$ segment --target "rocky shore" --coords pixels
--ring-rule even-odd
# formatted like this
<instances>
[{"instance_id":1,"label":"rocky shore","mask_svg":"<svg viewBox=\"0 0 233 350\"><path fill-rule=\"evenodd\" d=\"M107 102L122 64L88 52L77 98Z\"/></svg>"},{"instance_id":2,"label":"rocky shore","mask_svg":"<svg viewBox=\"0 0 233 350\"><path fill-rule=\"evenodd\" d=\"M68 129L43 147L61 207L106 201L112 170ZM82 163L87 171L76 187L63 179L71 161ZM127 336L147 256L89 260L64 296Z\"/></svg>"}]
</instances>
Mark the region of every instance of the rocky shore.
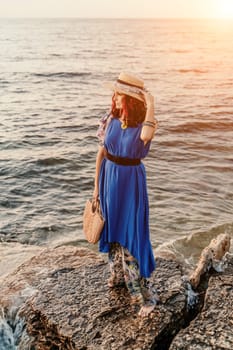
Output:
<instances>
[{"instance_id":1,"label":"rocky shore","mask_svg":"<svg viewBox=\"0 0 233 350\"><path fill-rule=\"evenodd\" d=\"M80 248L68 246L51 249L46 249L26 262L5 278L0 288L0 350L54 350L59 349L68 350L166 350L233 349L233 257L227 253L216 266L223 272L216 272L213 268L212 260L207 264L200 277L200 282L194 293L191 287L190 278L186 276L182 265L170 257L157 257L157 268L152 278L154 288L158 291L161 301L146 320L137 316L139 306L130 304L130 296L124 287L111 290L108 289L106 281L109 275L108 264L100 255L86 248Z\"/></svg>"}]
</instances>

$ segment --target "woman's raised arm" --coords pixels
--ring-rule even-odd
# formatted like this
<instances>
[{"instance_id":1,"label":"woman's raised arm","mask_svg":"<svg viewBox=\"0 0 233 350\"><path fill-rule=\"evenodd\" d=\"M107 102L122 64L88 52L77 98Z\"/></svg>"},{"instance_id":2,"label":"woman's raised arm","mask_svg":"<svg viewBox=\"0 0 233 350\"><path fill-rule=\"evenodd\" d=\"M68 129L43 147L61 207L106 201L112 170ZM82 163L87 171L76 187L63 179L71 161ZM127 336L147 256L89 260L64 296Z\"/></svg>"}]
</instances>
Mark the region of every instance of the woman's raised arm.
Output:
<instances>
[{"instance_id":1,"label":"woman's raised arm","mask_svg":"<svg viewBox=\"0 0 233 350\"><path fill-rule=\"evenodd\" d=\"M154 103L154 97L148 92L144 92L144 96L145 102L147 109L145 119L143 123L143 125L140 137L141 139L144 143L145 144L151 140L154 136L155 132L156 131L158 126L158 122L154 116L155 112Z\"/></svg>"}]
</instances>

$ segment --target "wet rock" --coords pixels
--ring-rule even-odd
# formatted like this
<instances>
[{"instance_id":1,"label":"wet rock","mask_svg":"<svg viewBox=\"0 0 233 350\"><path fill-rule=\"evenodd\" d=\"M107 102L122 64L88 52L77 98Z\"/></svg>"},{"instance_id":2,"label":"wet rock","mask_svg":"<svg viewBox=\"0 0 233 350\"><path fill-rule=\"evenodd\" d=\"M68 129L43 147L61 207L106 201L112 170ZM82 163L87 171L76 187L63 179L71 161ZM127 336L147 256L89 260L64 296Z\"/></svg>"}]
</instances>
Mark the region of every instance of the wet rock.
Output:
<instances>
[{"instance_id":1,"label":"wet rock","mask_svg":"<svg viewBox=\"0 0 233 350\"><path fill-rule=\"evenodd\" d=\"M0 287L0 344L4 348L0 350L15 349L15 345L18 346L17 350L21 350L30 349L32 337L27 330L30 326L25 318L21 316L22 310L33 295L40 293L40 285L48 279L50 274L68 267L76 268L90 262L99 261L103 261L94 253L86 249L70 247L62 247L55 249L46 249L39 255L37 255L27 261L10 274L1 282ZM10 344L8 348L4 345L8 342ZM13 339L14 345L11 345Z\"/></svg>"},{"instance_id":2,"label":"wet rock","mask_svg":"<svg viewBox=\"0 0 233 350\"><path fill-rule=\"evenodd\" d=\"M223 273L215 273L210 277L205 297L203 309L202 309L200 314L193 320L187 328L179 332L173 341L169 349L170 350L218 350L225 349L233 350L233 257L228 254L227 263L228 267Z\"/></svg>"},{"instance_id":3,"label":"wet rock","mask_svg":"<svg viewBox=\"0 0 233 350\"><path fill-rule=\"evenodd\" d=\"M190 282L192 286L196 288L199 284L201 276L205 273L212 267L214 267L217 271L218 267L218 266L225 254L229 251L230 247L230 239L231 241L230 235L226 234L220 234L216 238L212 239L210 243L202 252L199 261L195 270L191 275L190 278Z\"/></svg>"},{"instance_id":4,"label":"wet rock","mask_svg":"<svg viewBox=\"0 0 233 350\"><path fill-rule=\"evenodd\" d=\"M4 316L5 315L0 315L0 350L16 350L15 345L12 329L7 322Z\"/></svg>"},{"instance_id":5,"label":"wet rock","mask_svg":"<svg viewBox=\"0 0 233 350\"><path fill-rule=\"evenodd\" d=\"M133 350L166 349L172 338L184 323L184 315L186 311L186 292L182 282L182 268L176 261L157 258L157 268L153 276L153 286L157 291L161 299L161 304L151 313L149 318L144 319L138 318L139 305L130 305L130 297L125 287L111 290L107 287L106 281L109 276L108 264L97 254L87 249L68 246L45 251L21 266L12 274L6 278L4 284L0 288L0 303L5 311L5 318L11 326L14 338L19 350L29 349L34 346L37 350L60 349L94 350L121 349Z\"/></svg>"},{"instance_id":6,"label":"wet rock","mask_svg":"<svg viewBox=\"0 0 233 350\"><path fill-rule=\"evenodd\" d=\"M190 289L191 285L187 286L188 280L184 279L182 266L171 257L157 257L157 268L152 277L153 288L157 290L161 302L147 318L143 319L138 316L139 305L130 305L130 297L125 287L109 290L106 281L109 276L108 263L100 255L88 249L65 246L54 249L47 249L38 255L33 257L4 279L0 286L0 350L24 350L28 349L45 350L57 349L68 350L116 350L166 350L233 349L232 327L233 323L232 313L233 305L233 259L228 253L228 258L219 261L220 265L212 264L212 268L217 266L218 272L228 266L225 272L218 273L208 270L201 276L207 288L203 309L185 330L190 314L187 308L187 302L195 293ZM212 276L208 280L210 272Z\"/></svg>"}]
</instances>

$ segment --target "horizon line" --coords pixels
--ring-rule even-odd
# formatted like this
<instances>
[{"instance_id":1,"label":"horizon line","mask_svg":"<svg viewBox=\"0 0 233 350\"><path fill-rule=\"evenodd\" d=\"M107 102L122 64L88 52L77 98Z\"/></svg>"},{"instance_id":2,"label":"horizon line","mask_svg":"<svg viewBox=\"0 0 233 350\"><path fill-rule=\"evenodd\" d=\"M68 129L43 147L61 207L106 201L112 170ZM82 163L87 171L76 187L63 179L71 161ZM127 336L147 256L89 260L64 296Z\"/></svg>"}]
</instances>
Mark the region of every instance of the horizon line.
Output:
<instances>
[{"instance_id":1,"label":"horizon line","mask_svg":"<svg viewBox=\"0 0 233 350\"><path fill-rule=\"evenodd\" d=\"M224 20L233 21L233 18L215 17L90 17L70 16L63 17L61 16L25 16L27 17L19 16L0 16L0 19L82 19L86 20L84 19L90 20L88 19L99 20L115 20L119 19L126 20L174 20Z\"/></svg>"}]
</instances>

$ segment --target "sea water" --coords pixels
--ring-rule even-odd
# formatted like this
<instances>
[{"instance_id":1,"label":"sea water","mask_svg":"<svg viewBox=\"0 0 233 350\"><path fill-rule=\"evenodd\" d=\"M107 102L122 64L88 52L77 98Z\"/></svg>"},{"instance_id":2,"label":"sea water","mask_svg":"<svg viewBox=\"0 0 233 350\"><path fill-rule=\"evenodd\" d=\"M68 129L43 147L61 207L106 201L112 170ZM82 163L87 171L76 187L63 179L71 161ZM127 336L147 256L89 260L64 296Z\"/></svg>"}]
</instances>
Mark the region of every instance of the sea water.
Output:
<instances>
[{"instance_id":1,"label":"sea water","mask_svg":"<svg viewBox=\"0 0 233 350\"><path fill-rule=\"evenodd\" d=\"M94 182L95 160L98 144L96 133L99 118L111 107L111 92L102 87L105 81L114 81L122 70L140 75L155 97L155 113L160 126L152 143L150 153L144 162L146 167L150 210L151 240L155 251L165 247L170 249L182 260L192 265L202 249L217 234L225 232L233 235L233 22L225 20L96 19L0 19L0 234L0 276L4 275L42 247L66 244L86 245L82 231L82 215L85 202L92 194Z\"/></svg>"}]
</instances>

